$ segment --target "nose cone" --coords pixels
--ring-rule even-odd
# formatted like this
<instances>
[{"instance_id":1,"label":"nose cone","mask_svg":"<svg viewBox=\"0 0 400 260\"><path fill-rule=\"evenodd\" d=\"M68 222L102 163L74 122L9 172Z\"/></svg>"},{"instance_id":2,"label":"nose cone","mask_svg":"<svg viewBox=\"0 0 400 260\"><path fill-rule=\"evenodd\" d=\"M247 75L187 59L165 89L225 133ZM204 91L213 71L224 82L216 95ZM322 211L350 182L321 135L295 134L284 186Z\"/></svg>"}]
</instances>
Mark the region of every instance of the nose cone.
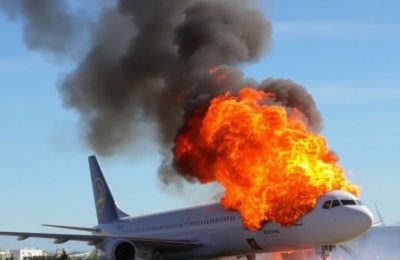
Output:
<instances>
[{"instance_id":1,"label":"nose cone","mask_svg":"<svg viewBox=\"0 0 400 260\"><path fill-rule=\"evenodd\" d=\"M357 236L361 235L367 231L371 227L374 220L373 221L373 216L369 209L365 207L362 207L362 208L354 212L354 230Z\"/></svg>"}]
</instances>

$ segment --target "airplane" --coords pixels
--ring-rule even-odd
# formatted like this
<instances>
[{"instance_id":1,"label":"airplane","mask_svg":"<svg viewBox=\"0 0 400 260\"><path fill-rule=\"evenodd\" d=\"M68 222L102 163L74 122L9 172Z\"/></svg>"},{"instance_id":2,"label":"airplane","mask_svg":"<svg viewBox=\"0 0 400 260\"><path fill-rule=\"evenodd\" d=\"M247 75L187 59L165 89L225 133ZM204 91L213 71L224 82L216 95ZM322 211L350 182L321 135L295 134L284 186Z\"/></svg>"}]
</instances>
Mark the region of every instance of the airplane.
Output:
<instances>
[{"instance_id":1,"label":"airplane","mask_svg":"<svg viewBox=\"0 0 400 260\"><path fill-rule=\"evenodd\" d=\"M373 222L373 217L370 211L358 198L347 192L336 190L327 193L320 197L315 208L292 226L286 227L267 221L258 231L250 231L243 225L240 214L236 211L224 209L219 203L205 205L148 215L135 217L129 216L118 207L108 186L95 156L89 156L90 171L98 224L92 228L55 225L46 225L52 227L91 232L87 234L36 233L22 232L7 232L1 231L0 235L18 237L19 241L31 237L53 239L55 243L63 243L69 241L83 241L97 248L100 259L124 260L129 259L203 259L226 256L243 256L249 259L255 259L256 254L268 252L285 252L315 248L322 259L326 259L334 248L361 235L369 229Z\"/></svg>"}]
</instances>

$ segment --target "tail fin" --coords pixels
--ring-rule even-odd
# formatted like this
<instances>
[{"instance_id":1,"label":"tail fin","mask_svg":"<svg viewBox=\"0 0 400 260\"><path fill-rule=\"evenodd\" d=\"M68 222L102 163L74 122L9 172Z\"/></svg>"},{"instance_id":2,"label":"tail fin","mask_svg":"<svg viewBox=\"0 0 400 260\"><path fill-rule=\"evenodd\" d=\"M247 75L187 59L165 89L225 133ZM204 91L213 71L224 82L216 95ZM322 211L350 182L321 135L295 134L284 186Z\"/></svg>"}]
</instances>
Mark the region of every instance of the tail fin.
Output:
<instances>
[{"instance_id":1,"label":"tail fin","mask_svg":"<svg viewBox=\"0 0 400 260\"><path fill-rule=\"evenodd\" d=\"M89 164L90 168L92 185L97 216L98 222L99 224L113 221L118 220L120 215L119 210L109 188L104 177L99 165L95 156L89 156Z\"/></svg>"}]
</instances>

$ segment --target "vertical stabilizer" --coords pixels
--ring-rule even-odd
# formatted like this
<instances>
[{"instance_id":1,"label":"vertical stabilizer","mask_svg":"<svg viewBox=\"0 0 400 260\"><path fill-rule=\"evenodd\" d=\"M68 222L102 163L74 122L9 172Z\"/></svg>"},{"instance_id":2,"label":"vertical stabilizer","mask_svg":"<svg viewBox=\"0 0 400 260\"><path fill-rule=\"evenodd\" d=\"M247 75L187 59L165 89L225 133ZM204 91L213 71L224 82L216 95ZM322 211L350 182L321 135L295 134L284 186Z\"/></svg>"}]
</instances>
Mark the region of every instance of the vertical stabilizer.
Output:
<instances>
[{"instance_id":1,"label":"vertical stabilizer","mask_svg":"<svg viewBox=\"0 0 400 260\"><path fill-rule=\"evenodd\" d=\"M97 215L98 223L100 224L102 223L114 221L119 219L118 209L116 203L106 182L102 172L95 156L89 156L89 162L94 198Z\"/></svg>"}]
</instances>

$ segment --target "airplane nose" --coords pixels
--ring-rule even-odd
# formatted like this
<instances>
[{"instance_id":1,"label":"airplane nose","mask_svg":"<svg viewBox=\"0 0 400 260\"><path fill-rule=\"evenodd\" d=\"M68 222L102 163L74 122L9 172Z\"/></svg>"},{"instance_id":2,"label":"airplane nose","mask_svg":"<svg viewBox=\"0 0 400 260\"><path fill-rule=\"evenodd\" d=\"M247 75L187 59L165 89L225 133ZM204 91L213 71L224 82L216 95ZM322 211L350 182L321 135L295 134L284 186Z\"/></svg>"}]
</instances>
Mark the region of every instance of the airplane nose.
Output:
<instances>
[{"instance_id":1,"label":"airplane nose","mask_svg":"<svg viewBox=\"0 0 400 260\"><path fill-rule=\"evenodd\" d=\"M364 209L357 211L357 213L354 217L354 225L357 233L360 235L367 231L372 225L373 221L373 216L371 212L366 208L362 208Z\"/></svg>"}]
</instances>

